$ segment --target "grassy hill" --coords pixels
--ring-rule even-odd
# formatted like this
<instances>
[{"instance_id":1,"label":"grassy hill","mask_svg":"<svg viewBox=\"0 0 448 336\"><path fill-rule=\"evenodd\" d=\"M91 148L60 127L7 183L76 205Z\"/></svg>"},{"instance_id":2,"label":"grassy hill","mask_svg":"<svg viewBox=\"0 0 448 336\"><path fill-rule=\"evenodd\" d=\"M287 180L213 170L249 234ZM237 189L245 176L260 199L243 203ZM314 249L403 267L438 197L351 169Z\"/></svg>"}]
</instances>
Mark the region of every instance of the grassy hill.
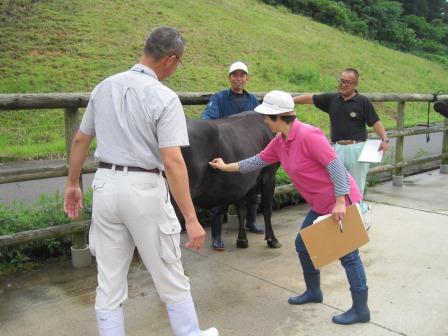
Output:
<instances>
[{"instance_id":1,"label":"grassy hill","mask_svg":"<svg viewBox=\"0 0 448 336\"><path fill-rule=\"evenodd\" d=\"M0 54L0 93L35 92L70 92L89 91L102 79L114 73L126 70L136 62L149 31L159 25L174 26L183 33L187 43L184 65L167 83L174 91L199 91L212 92L227 87L227 68L232 61L241 60L248 64L251 76L247 89L251 91L266 91L277 89L293 92L316 92L336 89L338 75L342 69L349 66L358 68L361 74L360 90L364 92L409 92L430 93L448 90L448 69L424 59L385 48L376 43L364 40L290 13L284 9L271 7L254 0L203 1L195 0L135 0L131 1L83 0L42 0L4 1L1 7ZM0 155L7 156L34 157L64 152L62 111L19 112L0 114ZM324 128L328 125L326 116L309 107L298 107L298 114L301 119ZM409 105L408 114L412 123L425 122L423 104ZM387 126L393 127L394 105L378 104L378 109ZM200 108L186 108L189 115L196 115ZM431 121L441 121L439 117L432 113Z\"/></svg>"}]
</instances>

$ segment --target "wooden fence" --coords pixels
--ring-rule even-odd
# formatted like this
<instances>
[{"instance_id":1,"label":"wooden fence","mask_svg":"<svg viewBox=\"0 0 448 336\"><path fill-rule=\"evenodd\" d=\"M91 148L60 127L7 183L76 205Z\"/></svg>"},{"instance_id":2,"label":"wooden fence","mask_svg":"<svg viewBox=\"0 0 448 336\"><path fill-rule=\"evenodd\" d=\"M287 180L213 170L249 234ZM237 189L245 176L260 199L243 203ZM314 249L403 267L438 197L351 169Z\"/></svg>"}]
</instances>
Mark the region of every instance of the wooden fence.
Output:
<instances>
[{"instance_id":1,"label":"wooden fence","mask_svg":"<svg viewBox=\"0 0 448 336\"><path fill-rule=\"evenodd\" d=\"M395 163L378 166L370 169L369 174L393 171L393 185L401 185L403 181L403 168L428 162L441 161L440 169L441 173L448 173L448 118L444 119L443 125L432 126L427 128L405 128L405 110L406 102L428 102L443 101L448 102L448 95L377 93L364 94L373 102L397 102L397 121L395 129L387 132L389 138L396 138L395 147ZM33 109L64 109L66 151L68 159L70 153L70 147L79 125L80 119L79 109L87 106L90 97L90 93L51 93L47 94L0 94L0 113L16 110ZM72 244L75 249L84 249L87 245L86 231L87 231L91 221L81 221L42 229L0 236L0 248L30 241L67 235L72 234ZM403 145L405 136L430 133L443 132L442 154L427 156L407 161L403 161ZM55 163L33 168L11 171L0 176L0 184L22 181L64 176L68 174L67 163ZM206 105L212 93L182 93L178 94L183 105ZM92 161L87 161L83 169L83 173L93 173L96 169L96 164ZM292 186L283 186L275 191L279 193L284 193L292 190ZM266 93L254 93L260 100ZM301 93L291 93L296 96Z\"/></svg>"}]
</instances>

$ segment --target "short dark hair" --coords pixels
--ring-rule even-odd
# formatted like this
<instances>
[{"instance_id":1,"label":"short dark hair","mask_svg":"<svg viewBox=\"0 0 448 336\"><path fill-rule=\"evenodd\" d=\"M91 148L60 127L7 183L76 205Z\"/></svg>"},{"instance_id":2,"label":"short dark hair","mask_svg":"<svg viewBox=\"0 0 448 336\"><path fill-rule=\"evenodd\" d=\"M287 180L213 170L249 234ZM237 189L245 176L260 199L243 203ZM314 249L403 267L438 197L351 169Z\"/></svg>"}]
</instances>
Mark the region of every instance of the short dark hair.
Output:
<instances>
[{"instance_id":1,"label":"short dark hair","mask_svg":"<svg viewBox=\"0 0 448 336\"><path fill-rule=\"evenodd\" d=\"M342 72L350 72L354 74L356 81L358 81L359 75L359 71L358 73L357 69L353 68L347 68Z\"/></svg>"},{"instance_id":2,"label":"short dark hair","mask_svg":"<svg viewBox=\"0 0 448 336\"><path fill-rule=\"evenodd\" d=\"M282 120L287 124L289 124L296 119L296 116L294 115L286 115L282 116L276 115L268 115L268 116L272 121L276 121L278 118L279 116L281 120Z\"/></svg>"},{"instance_id":3,"label":"short dark hair","mask_svg":"<svg viewBox=\"0 0 448 336\"><path fill-rule=\"evenodd\" d=\"M181 34L175 29L168 27L162 26L153 30L150 34L146 42L144 49L144 53L150 55L157 61L163 58L164 56L172 54L176 55L179 59L183 54L185 41Z\"/></svg>"}]
</instances>

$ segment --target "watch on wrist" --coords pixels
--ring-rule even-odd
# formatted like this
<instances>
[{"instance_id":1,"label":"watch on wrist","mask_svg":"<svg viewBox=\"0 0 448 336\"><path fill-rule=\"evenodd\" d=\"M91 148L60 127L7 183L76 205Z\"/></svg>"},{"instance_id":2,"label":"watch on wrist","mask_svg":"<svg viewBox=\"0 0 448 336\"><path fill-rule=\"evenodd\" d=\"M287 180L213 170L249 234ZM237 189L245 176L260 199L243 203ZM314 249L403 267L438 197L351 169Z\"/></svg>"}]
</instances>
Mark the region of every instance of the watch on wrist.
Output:
<instances>
[{"instance_id":1,"label":"watch on wrist","mask_svg":"<svg viewBox=\"0 0 448 336\"><path fill-rule=\"evenodd\" d=\"M390 139L386 138L381 140L383 141L381 142L384 142L389 143L390 141Z\"/></svg>"}]
</instances>

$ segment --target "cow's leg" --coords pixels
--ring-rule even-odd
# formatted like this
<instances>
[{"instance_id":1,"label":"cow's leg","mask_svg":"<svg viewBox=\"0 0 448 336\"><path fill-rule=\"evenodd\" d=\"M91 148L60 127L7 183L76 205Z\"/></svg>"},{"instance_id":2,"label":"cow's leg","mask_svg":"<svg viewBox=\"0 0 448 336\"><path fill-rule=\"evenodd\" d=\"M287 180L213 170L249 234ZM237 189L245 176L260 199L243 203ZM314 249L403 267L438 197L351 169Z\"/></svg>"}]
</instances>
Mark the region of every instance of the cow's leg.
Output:
<instances>
[{"instance_id":1,"label":"cow's leg","mask_svg":"<svg viewBox=\"0 0 448 336\"><path fill-rule=\"evenodd\" d=\"M247 237L246 232L244 228L244 220L246 216L246 208L244 202L240 201L236 203L235 204L238 216L239 226L239 231L236 243L237 248L246 248L249 246Z\"/></svg>"},{"instance_id":2,"label":"cow's leg","mask_svg":"<svg viewBox=\"0 0 448 336\"><path fill-rule=\"evenodd\" d=\"M272 214L272 202L274 194L275 188L275 183L274 178L268 177L269 178L263 179L261 188L262 190L261 194L262 200L263 213L265 224L265 239L269 247L274 248L280 248L281 245L275 236L272 226L271 220Z\"/></svg>"},{"instance_id":3,"label":"cow's leg","mask_svg":"<svg viewBox=\"0 0 448 336\"><path fill-rule=\"evenodd\" d=\"M212 246L212 248L219 251L224 250L224 244L221 237L223 217L223 215L227 208L227 206L220 206L212 209L211 214L210 222L211 226Z\"/></svg>"}]
</instances>

